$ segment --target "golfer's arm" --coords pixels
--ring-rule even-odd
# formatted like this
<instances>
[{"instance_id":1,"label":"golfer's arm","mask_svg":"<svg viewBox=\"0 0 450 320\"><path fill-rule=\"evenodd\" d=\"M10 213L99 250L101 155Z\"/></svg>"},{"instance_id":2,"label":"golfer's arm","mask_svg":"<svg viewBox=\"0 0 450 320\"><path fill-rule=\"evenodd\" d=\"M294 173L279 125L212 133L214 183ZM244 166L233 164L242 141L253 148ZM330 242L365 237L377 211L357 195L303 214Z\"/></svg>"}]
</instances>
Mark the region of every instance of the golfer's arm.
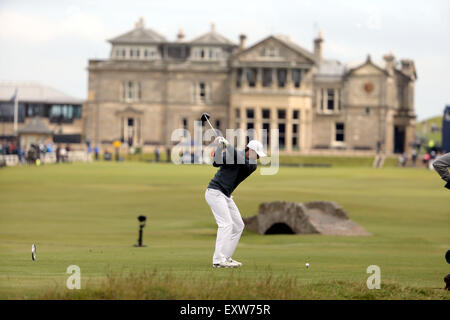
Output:
<instances>
[{"instance_id":1,"label":"golfer's arm","mask_svg":"<svg viewBox=\"0 0 450 320\"><path fill-rule=\"evenodd\" d=\"M216 149L214 153L213 162L213 166L215 167L219 167L225 164L226 153L225 153L222 145L219 145Z\"/></svg>"},{"instance_id":2,"label":"golfer's arm","mask_svg":"<svg viewBox=\"0 0 450 320\"><path fill-rule=\"evenodd\" d=\"M433 162L433 166L434 168L441 177L442 179L446 181L450 181L450 175L449 171L450 163L450 153L448 153L440 157Z\"/></svg>"},{"instance_id":3,"label":"golfer's arm","mask_svg":"<svg viewBox=\"0 0 450 320\"><path fill-rule=\"evenodd\" d=\"M214 157L213 166L215 167L219 167L224 165L227 164L227 154L231 154L230 153L234 155L234 159L235 161L236 154L236 150L233 146L229 145L225 150L222 145L219 145L215 152ZM226 149L226 152L222 152L225 151Z\"/></svg>"}]
</instances>

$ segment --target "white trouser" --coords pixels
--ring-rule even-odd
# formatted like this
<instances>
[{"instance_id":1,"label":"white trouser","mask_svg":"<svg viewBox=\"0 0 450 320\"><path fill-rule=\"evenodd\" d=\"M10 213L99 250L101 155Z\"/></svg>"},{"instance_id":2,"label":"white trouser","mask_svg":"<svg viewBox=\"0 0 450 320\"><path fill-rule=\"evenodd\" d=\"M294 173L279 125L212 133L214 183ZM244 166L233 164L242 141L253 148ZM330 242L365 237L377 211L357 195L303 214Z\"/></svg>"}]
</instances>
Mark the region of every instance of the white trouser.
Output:
<instances>
[{"instance_id":1,"label":"white trouser","mask_svg":"<svg viewBox=\"0 0 450 320\"><path fill-rule=\"evenodd\" d=\"M218 227L215 250L213 258L213 263L216 264L227 258L231 258L236 248L244 228L244 223L237 207L232 198L227 196L218 190L208 188L205 193L205 198L211 209L215 218Z\"/></svg>"}]
</instances>

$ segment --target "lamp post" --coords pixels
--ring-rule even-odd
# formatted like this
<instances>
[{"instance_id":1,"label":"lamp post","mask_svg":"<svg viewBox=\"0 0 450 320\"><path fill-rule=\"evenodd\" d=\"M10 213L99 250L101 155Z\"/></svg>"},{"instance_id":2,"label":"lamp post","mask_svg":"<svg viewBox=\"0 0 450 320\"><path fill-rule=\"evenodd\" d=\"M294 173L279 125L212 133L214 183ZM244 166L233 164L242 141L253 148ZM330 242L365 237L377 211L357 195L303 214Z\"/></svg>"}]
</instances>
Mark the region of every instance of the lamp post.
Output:
<instances>
[{"instance_id":1,"label":"lamp post","mask_svg":"<svg viewBox=\"0 0 450 320\"><path fill-rule=\"evenodd\" d=\"M144 247L146 246L142 244L143 233L143 229L145 226L146 220L146 216L141 215L137 218L139 222L139 234L138 243L133 246L138 247Z\"/></svg>"}]
</instances>

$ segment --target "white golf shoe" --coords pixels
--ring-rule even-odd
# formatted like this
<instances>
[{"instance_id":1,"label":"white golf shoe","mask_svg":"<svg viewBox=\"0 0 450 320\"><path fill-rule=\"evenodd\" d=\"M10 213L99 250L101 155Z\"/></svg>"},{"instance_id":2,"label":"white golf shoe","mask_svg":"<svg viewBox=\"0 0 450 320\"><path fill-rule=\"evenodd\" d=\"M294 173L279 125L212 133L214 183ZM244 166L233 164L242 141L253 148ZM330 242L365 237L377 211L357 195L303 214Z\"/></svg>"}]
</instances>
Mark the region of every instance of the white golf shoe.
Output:
<instances>
[{"instance_id":1,"label":"white golf shoe","mask_svg":"<svg viewBox=\"0 0 450 320\"><path fill-rule=\"evenodd\" d=\"M232 259L230 256L227 260L229 262L233 264L237 267L243 266L242 265L242 263Z\"/></svg>"},{"instance_id":2,"label":"white golf shoe","mask_svg":"<svg viewBox=\"0 0 450 320\"><path fill-rule=\"evenodd\" d=\"M221 263L213 264L214 269L215 268L235 268L240 266L239 264L234 261L227 259L220 262Z\"/></svg>"}]
</instances>

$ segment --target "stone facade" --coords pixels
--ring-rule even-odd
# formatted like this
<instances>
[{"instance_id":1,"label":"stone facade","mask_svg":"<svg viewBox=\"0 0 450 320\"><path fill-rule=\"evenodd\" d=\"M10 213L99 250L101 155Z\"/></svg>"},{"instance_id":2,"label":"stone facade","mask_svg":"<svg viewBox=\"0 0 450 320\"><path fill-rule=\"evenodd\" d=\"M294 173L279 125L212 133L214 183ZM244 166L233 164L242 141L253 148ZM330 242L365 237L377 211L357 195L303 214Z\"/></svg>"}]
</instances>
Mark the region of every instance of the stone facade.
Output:
<instances>
[{"instance_id":1,"label":"stone facade","mask_svg":"<svg viewBox=\"0 0 450 320\"><path fill-rule=\"evenodd\" d=\"M85 139L103 147L109 147L113 140L122 140L127 146L139 146L149 149L156 145L171 146L171 133L178 128L186 128L193 134L194 120L198 120L202 112L210 113L215 126L225 133L226 128L255 129L256 138L261 138L260 129L280 129L279 145L282 153L324 153L373 154L379 148L387 154L407 152L414 139L415 114L414 109L414 85L416 78L414 61L403 59L399 65L392 54L384 55L384 67L377 64L368 56L366 61L354 66L322 58L323 37L319 35L314 41L314 51L309 52L284 36L272 35L249 47L245 45L245 36L241 34L239 44L235 44L218 33L213 24L211 31L191 41L185 41L183 31L178 32L177 41L170 41L152 29L146 29L141 19L134 29L109 41L112 46L110 59L89 61L88 100L84 103Z\"/></svg>"}]
</instances>

